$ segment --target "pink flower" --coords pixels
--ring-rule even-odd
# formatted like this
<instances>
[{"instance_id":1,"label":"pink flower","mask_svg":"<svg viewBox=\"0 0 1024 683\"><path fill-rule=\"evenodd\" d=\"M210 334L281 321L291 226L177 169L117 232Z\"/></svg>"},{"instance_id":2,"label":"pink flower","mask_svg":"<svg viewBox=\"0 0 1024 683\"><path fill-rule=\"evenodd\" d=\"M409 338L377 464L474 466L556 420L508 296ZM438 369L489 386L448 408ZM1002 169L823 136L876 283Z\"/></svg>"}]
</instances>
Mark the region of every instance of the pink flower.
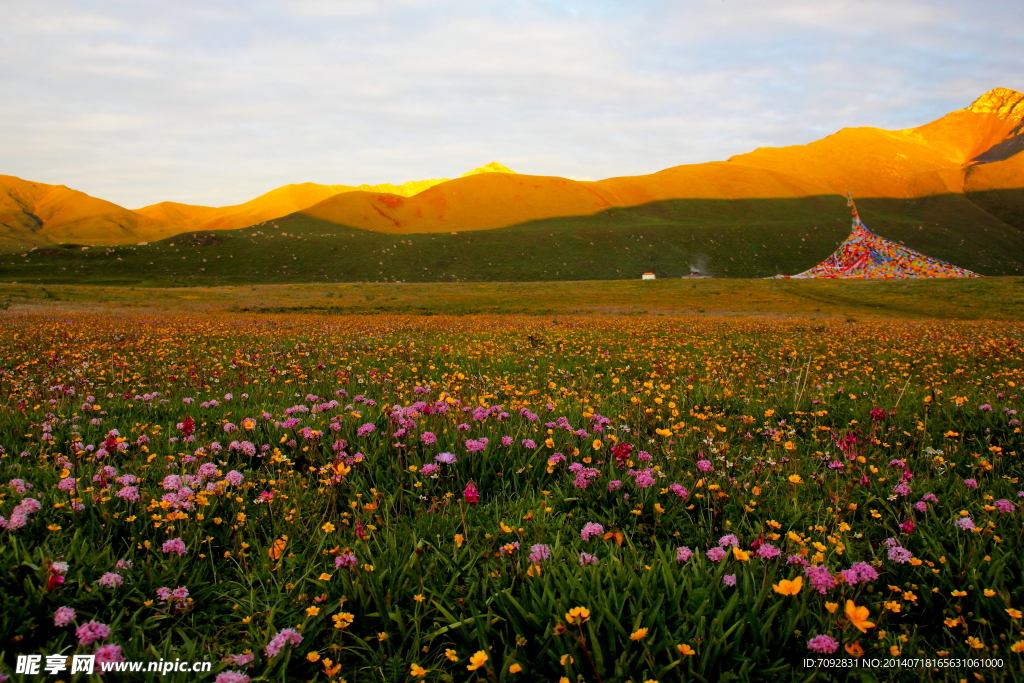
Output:
<instances>
[{"instance_id":1,"label":"pink flower","mask_svg":"<svg viewBox=\"0 0 1024 683\"><path fill-rule=\"evenodd\" d=\"M714 562L718 562L722 560L727 556L727 552L722 548L717 546L710 549L706 552L707 557Z\"/></svg>"},{"instance_id":2,"label":"pink flower","mask_svg":"<svg viewBox=\"0 0 1024 683\"><path fill-rule=\"evenodd\" d=\"M66 606L62 606L55 611L54 618L54 625L58 627L63 627L73 622L76 618L76 613L74 609Z\"/></svg>"},{"instance_id":3,"label":"pink flower","mask_svg":"<svg viewBox=\"0 0 1024 683\"><path fill-rule=\"evenodd\" d=\"M280 631L267 645L265 649L265 653L268 659L276 656L286 646L290 644L296 646L303 641L303 637L294 630L287 628Z\"/></svg>"},{"instance_id":4,"label":"pink flower","mask_svg":"<svg viewBox=\"0 0 1024 683\"><path fill-rule=\"evenodd\" d=\"M372 423L365 423L357 429L356 433L358 437L364 437L376 431L376 426Z\"/></svg>"},{"instance_id":5,"label":"pink flower","mask_svg":"<svg viewBox=\"0 0 1024 683\"><path fill-rule=\"evenodd\" d=\"M463 493L464 499L467 503L471 505L479 503L479 493L474 482L470 481L466 486Z\"/></svg>"},{"instance_id":6,"label":"pink flower","mask_svg":"<svg viewBox=\"0 0 1024 683\"><path fill-rule=\"evenodd\" d=\"M808 640L808 649L818 653L833 653L839 648L839 642L835 639L827 635L818 635Z\"/></svg>"},{"instance_id":7,"label":"pink flower","mask_svg":"<svg viewBox=\"0 0 1024 683\"><path fill-rule=\"evenodd\" d=\"M357 563L357 558L353 555L344 553L337 556L335 560L335 568L349 568L354 567Z\"/></svg>"},{"instance_id":8,"label":"pink flower","mask_svg":"<svg viewBox=\"0 0 1024 683\"><path fill-rule=\"evenodd\" d=\"M101 576L98 582L101 586L109 588L117 588L123 584L123 577L118 574L110 572L107 572Z\"/></svg>"},{"instance_id":9,"label":"pink flower","mask_svg":"<svg viewBox=\"0 0 1024 683\"><path fill-rule=\"evenodd\" d=\"M435 434L431 432L427 431L421 434L420 438L421 442L427 445L431 445L437 443L437 438Z\"/></svg>"},{"instance_id":10,"label":"pink flower","mask_svg":"<svg viewBox=\"0 0 1024 683\"><path fill-rule=\"evenodd\" d=\"M120 662L126 661L122 654L120 646L108 644L97 649L95 653L95 662L98 664Z\"/></svg>"},{"instance_id":11,"label":"pink flower","mask_svg":"<svg viewBox=\"0 0 1024 683\"><path fill-rule=\"evenodd\" d=\"M76 629L76 635L79 645L86 646L105 639L110 636L110 630L108 626L93 620L86 623L80 626Z\"/></svg>"},{"instance_id":12,"label":"pink flower","mask_svg":"<svg viewBox=\"0 0 1024 683\"><path fill-rule=\"evenodd\" d=\"M595 564L599 561L597 557L584 552L580 552L578 559L579 566L583 567L591 564Z\"/></svg>"},{"instance_id":13,"label":"pink flower","mask_svg":"<svg viewBox=\"0 0 1024 683\"><path fill-rule=\"evenodd\" d=\"M587 541L591 540L593 537L602 535L604 532L603 526L597 523L589 522L585 524L580 533L582 540Z\"/></svg>"},{"instance_id":14,"label":"pink flower","mask_svg":"<svg viewBox=\"0 0 1024 683\"><path fill-rule=\"evenodd\" d=\"M251 679L249 676L237 671L225 671L218 674L214 683L249 683Z\"/></svg>"},{"instance_id":15,"label":"pink flower","mask_svg":"<svg viewBox=\"0 0 1024 683\"><path fill-rule=\"evenodd\" d=\"M184 556L188 551L184 542L180 537L175 539L171 539L163 543L162 550L165 554L171 553L175 553L179 556Z\"/></svg>"},{"instance_id":16,"label":"pink flower","mask_svg":"<svg viewBox=\"0 0 1024 683\"><path fill-rule=\"evenodd\" d=\"M688 547L677 547L676 560L679 563L684 563L688 561L693 555L693 551Z\"/></svg>"}]
</instances>

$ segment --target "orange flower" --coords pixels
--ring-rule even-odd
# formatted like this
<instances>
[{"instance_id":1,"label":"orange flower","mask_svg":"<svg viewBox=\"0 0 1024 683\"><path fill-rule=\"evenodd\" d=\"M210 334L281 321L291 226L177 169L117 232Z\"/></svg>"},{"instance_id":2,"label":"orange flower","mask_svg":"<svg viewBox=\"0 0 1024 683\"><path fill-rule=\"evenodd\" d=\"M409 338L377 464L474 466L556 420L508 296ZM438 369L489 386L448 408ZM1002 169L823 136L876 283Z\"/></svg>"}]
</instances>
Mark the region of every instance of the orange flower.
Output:
<instances>
[{"instance_id":1,"label":"orange flower","mask_svg":"<svg viewBox=\"0 0 1024 683\"><path fill-rule=\"evenodd\" d=\"M803 578L799 576L792 580L782 580L777 584L773 584L773 590L781 595L795 596L801 591L802 587Z\"/></svg>"},{"instance_id":2,"label":"orange flower","mask_svg":"<svg viewBox=\"0 0 1024 683\"><path fill-rule=\"evenodd\" d=\"M470 662L467 666L467 670L474 671L480 668L485 664L489 657L485 652L481 650L473 654L470 658Z\"/></svg>"},{"instance_id":3,"label":"orange flower","mask_svg":"<svg viewBox=\"0 0 1024 683\"><path fill-rule=\"evenodd\" d=\"M589 620L590 616L590 610L584 607L575 607L566 612L565 619L570 625L581 624Z\"/></svg>"},{"instance_id":4,"label":"orange flower","mask_svg":"<svg viewBox=\"0 0 1024 683\"><path fill-rule=\"evenodd\" d=\"M685 656L696 655L696 650L692 648L689 644L683 644L676 645L676 648L680 654Z\"/></svg>"},{"instance_id":5,"label":"orange flower","mask_svg":"<svg viewBox=\"0 0 1024 683\"><path fill-rule=\"evenodd\" d=\"M867 607L859 607L851 600L847 600L845 609L845 613L852 625L863 633L866 633L867 629L872 628L876 625L868 620L870 613Z\"/></svg>"},{"instance_id":6,"label":"orange flower","mask_svg":"<svg viewBox=\"0 0 1024 683\"><path fill-rule=\"evenodd\" d=\"M630 635L630 639L634 641L642 640L648 633L648 628L640 628L634 632Z\"/></svg>"}]
</instances>

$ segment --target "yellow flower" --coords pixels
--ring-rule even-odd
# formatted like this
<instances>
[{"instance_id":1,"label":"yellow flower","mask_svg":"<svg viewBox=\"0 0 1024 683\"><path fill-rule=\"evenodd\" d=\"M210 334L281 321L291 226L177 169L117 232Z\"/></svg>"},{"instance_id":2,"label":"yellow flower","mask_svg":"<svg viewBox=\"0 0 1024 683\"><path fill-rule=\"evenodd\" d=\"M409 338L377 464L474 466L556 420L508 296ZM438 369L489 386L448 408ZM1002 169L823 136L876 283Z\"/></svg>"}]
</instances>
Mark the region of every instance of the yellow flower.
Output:
<instances>
[{"instance_id":1,"label":"yellow flower","mask_svg":"<svg viewBox=\"0 0 1024 683\"><path fill-rule=\"evenodd\" d=\"M445 655L448 660L454 662L458 661L459 658L455 650L450 648L445 650Z\"/></svg>"},{"instance_id":2,"label":"yellow flower","mask_svg":"<svg viewBox=\"0 0 1024 683\"><path fill-rule=\"evenodd\" d=\"M834 614L839 605L836 603L830 602L826 602L825 607L829 612Z\"/></svg>"},{"instance_id":3,"label":"yellow flower","mask_svg":"<svg viewBox=\"0 0 1024 683\"><path fill-rule=\"evenodd\" d=\"M314 606L310 606L305 610L308 616L312 617L318 615L320 610L319 608Z\"/></svg>"},{"instance_id":4,"label":"yellow flower","mask_svg":"<svg viewBox=\"0 0 1024 683\"><path fill-rule=\"evenodd\" d=\"M560 664L563 666L574 663L574 659L570 654L565 654L560 657Z\"/></svg>"},{"instance_id":5,"label":"yellow flower","mask_svg":"<svg viewBox=\"0 0 1024 683\"><path fill-rule=\"evenodd\" d=\"M900 649L898 646L892 645L889 650L892 657L898 657L900 654Z\"/></svg>"},{"instance_id":6,"label":"yellow flower","mask_svg":"<svg viewBox=\"0 0 1024 683\"><path fill-rule=\"evenodd\" d=\"M1024 653L1024 640L1020 641L1017 641L1010 646L1011 651L1018 653Z\"/></svg>"},{"instance_id":7,"label":"yellow flower","mask_svg":"<svg viewBox=\"0 0 1024 683\"><path fill-rule=\"evenodd\" d=\"M648 628L641 628L633 632L630 636L630 640L637 641L645 638L648 632Z\"/></svg>"},{"instance_id":8,"label":"yellow flower","mask_svg":"<svg viewBox=\"0 0 1024 683\"><path fill-rule=\"evenodd\" d=\"M785 450L790 451L796 450L796 445L794 442L790 441L785 441L784 446Z\"/></svg>"},{"instance_id":9,"label":"yellow flower","mask_svg":"<svg viewBox=\"0 0 1024 683\"><path fill-rule=\"evenodd\" d=\"M514 533L515 530L510 527L503 522L499 522L499 526L502 532L507 533Z\"/></svg>"},{"instance_id":10,"label":"yellow flower","mask_svg":"<svg viewBox=\"0 0 1024 683\"><path fill-rule=\"evenodd\" d=\"M1005 608L1007 613L1013 620L1020 619L1022 616L1022 611L1012 608Z\"/></svg>"},{"instance_id":11,"label":"yellow flower","mask_svg":"<svg viewBox=\"0 0 1024 683\"><path fill-rule=\"evenodd\" d=\"M590 616L590 610L584 607L573 607L565 616L566 621L570 624L581 624L589 620Z\"/></svg>"},{"instance_id":12,"label":"yellow flower","mask_svg":"<svg viewBox=\"0 0 1024 683\"><path fill-rule=\"evenodd\" d=\"M377 636L380 643L388 639L389 635L385 632L378 632Z\"/></svg>"},{"instance_id":13,"label":"yellow flower","mask_svg":"<svg viewBox=\"0 0 1024 683\"><path fill-rule=\"evenodd\" d=\"M804 479L798 474L794 474L789 476L788 480L794 484L802 484Z\"/></svg>"},{"instance_id":14,"label":"yellow flower","mask_svg":"<svg viewBox=\"0 0 1024 683\"><path fill-rule=\"evenodd\" d=\"M696 651L688 644L683 643L676 646L676 648L680 654L686 656L695 655Z\"/></svg>"},{"instance_id":15,"label":"yellow flower","mask_svg":"<svg viewBox=\"0 0 1024 683\"><path fill-rule=\"evenodd\" d=\"M461 548L464 542L464 538L462 534L456 534L454 537L454 541L457 547L457 548Z\"/></svg>"},{"instance_id":16,"label":"yellow flower","mask_svg":"<svg viewBox=\"0 0 1024 683\"><path fill-rule=\"evenodd\" d=\"M600 450L602 446L602 442L600 439L596 439L592 442L592 446L594 450Z\"/></svg>"},{"instance_id":17,"label":"yellow flower","mask_svg":"<svg viewBox=\"0 0 1024 683\"><path fill-rule=\"evenodd\" d=\"M657 428L656 433L660 436L664 437L668 437L672 435L672 433L670 429L665 429Z\"/></svg>"},{"instance_id":18,"label":"yellow flower","mask_svg":"<svg viewBox=\"0 0 1024 683\"><path fill-rule=\"evenodd\" d=\"M332 575L330 574L325 573L321 573L318 578L318 580L325 581L329 581L332 577Z\"/></svg>"},{"instance_id":19,"label":"yellow flower","mask_svg":"<svg viewBox=\"0 0 1024 683\"><path fill-rule=\"evenodd\" d=\"M509 673L515 674L522 671L522 667L517 663L513 663L508 669Z\"/></svg>"},{"instance_id":20,"label":"yellow flower","mask_svg":"<svg viewBox=\"0 0 1024 683\"><path fill-rule=\"evenodd\" d=\"M745 562L749 560L750 556L749 552L742 550L737 546L733 546L733 553L736 559L741 562Z\"/></svg>"},{"instance_id":21,"label":"yellow flower","mask_svg":"<svg viewBox=\"0 0 1024 683\"><path fill-rule=\"evenodd\" d=\"M985 597L992 597L996 595L996 591L995 591L991 589L984 589L983 593L984 593Z\"/></svg>"},{"instance_id":22,"label":"yellow flower","mask_svg":"<svg viewBox=\"0 0 1024 683\"><path fill-rule=\"evenodd\" d=\"M425 599L423 595L421 594L418 594L414 595L414 600L417 602L423 602Z\"/></svg>"},{"instance_id":23,"label":"yellow flower","mask_svg":"<svg viewBox=\"0 0 1024 683\"><path fill-rule=\"evenodd\" d=\"M777 584L773 585L773 590L781 595L795 596L801 591L803 578L799 576L792 580L782 580Z\"/></svg>"},{"instance_id":24,"label":"yellow flower","mask_svg":"<svg viewBox=\"0 0 1024 683\"><path fill-rule=\"evenodd\" d=\"M412 663L410 669L410 675L417 678L425 676L428 672L428 670L415 663Z\"/></svg>"},{"instance_id":25,"label":"yellow flower","mask_svg":"<svg viewBox=\"0 0 1024 683\"><path fill-rule=\"evenodd\" d=\"M851 600L847 600L845 609L845 613L852 625L863 633L866 633L867 629L876 626L873 622L868 621L870 613L867 607L859 607Z\"/></svg>"},{"instance_id":26,"label":"yellow flower","mask_svg":"<svg viewBox=\"0 0 1024 683\"><path fill-rule=\"evenodd\" d=\"M954 597L962 597L967 595L966 591L959 590L955 590L951 592Z\"/></svg>"},{"instance_id":27,"label":"yellow flower","mask_svg":"<svg viewBox=\"0 0 1024 683\"><path fill-rule=\"evenodd\" d=\"M332 621L334 621L334 628L339 629L344 629L351 625L354 621L354 615L350 613L345 612L336 614L331 617Z\"/></svg>"},{"instance_id":28,"label":"yellow flower","mask_svg":"<svg viewBox=\"0 0 1024 683\"><path fill-rule=\"evenodd\" d=\"M978 649L982 649L985 647L983 642L977 637L969 636L965 641L971 648Z\"/></svg>"},{"instance_id":29,"label":"yellow flower","mask_svg":"<svg viewBox=\"0 0 1024 683\"><path fill-rule=\"evenodd\" d=\"M884 608L889 610L895 613L899 613L901 611L902 607L899 602L892 601L888 601L883 604Z\"/></svg>"},{"instance_id":30,"label":"yellow flower","mask_svg":"<svg viewBox=\"0 0 1024 683\"><path fill-rule=\"evenodd\" d=\"M323 525L322 525L321 529L326 533L330 533L334 531L336 527L330 522L328 522Z\"/></svg>"},{"instance_id":31,"label":"yellow flower","mask_svg":"<svg viewBox=\"0 0 1024 683\"><path fill-rule=\"evenodd\" d=\"M54 532L59 531L63 528L60 526L51 524L46 527L49 531Z\"/></svg>"},{"instance_id":32,"label":"yellow flower","mask_svg":"<svg viewBox=\"0 0 1024 683\"><path fill-rule=\"evenodd\" d=\"M480 668L488 661L489 657L485 652L481 650L473 654L470 658L470 664L467 665L467 670L474 671Z\"/></svg>"},{"instance_id":33,"label":"yellow flower","mask_svg":"<svg viewBox=\"0 0 1024 683\"><path fill-rule=\"evenodd\" d=\"M308 653L306 657L307 661L316 663L320 658L319 652L313 651Z\"/></svg>"}]
</instances>

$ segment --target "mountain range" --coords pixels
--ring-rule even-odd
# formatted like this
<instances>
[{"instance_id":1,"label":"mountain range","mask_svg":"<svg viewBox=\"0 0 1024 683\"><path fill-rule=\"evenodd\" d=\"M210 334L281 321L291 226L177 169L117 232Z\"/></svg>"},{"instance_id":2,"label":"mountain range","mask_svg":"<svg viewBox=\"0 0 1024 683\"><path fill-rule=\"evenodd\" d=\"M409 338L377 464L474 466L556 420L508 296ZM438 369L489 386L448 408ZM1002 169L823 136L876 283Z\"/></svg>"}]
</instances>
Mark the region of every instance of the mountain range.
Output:
<instances>
[{"instance_id":1,"label":"mountain range","mask_svg":"<svg viewBox=\"0 0 1024 683\"><path fill-rule=\"evenodd\" d=\"M210 207L164 202L133 211L70 189L0 175L0 249L9 253L39 248L56 253L72 245L135 245L176 239L190 245L202 232L217 236L200 244L219 244L242 228L336 238L341 235L398 248L398 238L428 245L430 235L484 231L476 245L524 244L522 236L545 231L551 238L573 240L600 248L629 239L650 245L646 265L629 259L628 267L658 267L666 244L680 265L674 275L702 269L697 261L714 259L719 266L704 269L722 275L774 274L773 267L810 267L845 237L847 223L837 201L849 191L858 200L870 228L928 254L986 274L1020 274L1024 262L1024 94L1000 87L981 96L968 106L919 127L894 131L871 128L848 128L806 145L759 149L718 162L677 166L651 174L586 181L518 174L495 162L457 178L414 181L397 186L285 185L238 206ZM441 253L432 262L391 271L354 265L348 279L424 279L491 279L504 275L497 271L471 272L453 263L459 252L436 244ZM594 268L564 260L564 266L537 267L534 278L634 276L622 268L611 269L590 255ZM790 240L783 255L771 261L778 239ZM330 269L326 264L307 277L318 279ZM549 258L526 250L522 258Z\"/></svg>"}]
</instances>

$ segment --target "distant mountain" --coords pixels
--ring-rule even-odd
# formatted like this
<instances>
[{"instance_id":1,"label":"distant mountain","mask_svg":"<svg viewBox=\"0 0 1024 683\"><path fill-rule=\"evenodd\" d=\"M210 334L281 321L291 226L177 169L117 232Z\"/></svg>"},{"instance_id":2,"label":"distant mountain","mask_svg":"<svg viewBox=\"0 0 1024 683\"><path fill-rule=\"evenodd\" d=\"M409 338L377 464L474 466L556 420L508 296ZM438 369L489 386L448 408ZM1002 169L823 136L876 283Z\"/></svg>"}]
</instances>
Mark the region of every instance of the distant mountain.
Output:
<instances>
[{"instance_id":1,"label":"distant mountain","mask_svg":"<svg viewBox=\"0 0 1024 683\"><path fill-rule=\"evenodd\" d=\"M446 178L412 181L399 185L386 184L353 186L306 183L285 185L242 204L223 207L211 207L170 202L162 202L133 211L68 188L27 181L11 176L0 176L0 250L13 251L66 243L89 245L113 245L146 242L189 231L238 229L291 214L340 193L351 192L369 192L408 197L439 184L449 182ZM487 173L515 174L512 170L496 162L468 171L465 176Z\"/></svg>"},{"instance_id":2,"label":"distant mountain","mask_svg":"<svg viewBox=\"0 0 1024 683\"><path fill-rule=\"evenodd\" d=\"M0 248L9 252L60 244L109 245L151 242L179 233L234 230L250 226L299 225L327 236L342 228L387 234L416 235L503 229L555 221L561 230L582 231L627 219L643 226L659 216L665 230L698 229L731 219L733 230L750 229L749 242L761 225L800 221L812 231L832 222L831 214L815 213L832 201L802 202L814 198L833 198L850 191L865 210L881 212L873 227L888 238L916 241L922 252L957 263L957 255L973 249L965 266L982 273L1018 272L1017 241L1024 228L1024 94L996 88L964 108L917 128L895 131L852 127L806 145L759 149L719 162L678 166L652 174L587 181L517 174L495 161L452 180L442 178L395 185L357 186L301 184L283 186L245 203L226 207L208 207L166 202L132 211L69 189L0 176ZM779 271L753 262L736 271L722 265L722 273ZM822 246L839 244L830 236L820 236ZM749 258L763 259L763 250Z\"/></svg>"}]
</instances>

